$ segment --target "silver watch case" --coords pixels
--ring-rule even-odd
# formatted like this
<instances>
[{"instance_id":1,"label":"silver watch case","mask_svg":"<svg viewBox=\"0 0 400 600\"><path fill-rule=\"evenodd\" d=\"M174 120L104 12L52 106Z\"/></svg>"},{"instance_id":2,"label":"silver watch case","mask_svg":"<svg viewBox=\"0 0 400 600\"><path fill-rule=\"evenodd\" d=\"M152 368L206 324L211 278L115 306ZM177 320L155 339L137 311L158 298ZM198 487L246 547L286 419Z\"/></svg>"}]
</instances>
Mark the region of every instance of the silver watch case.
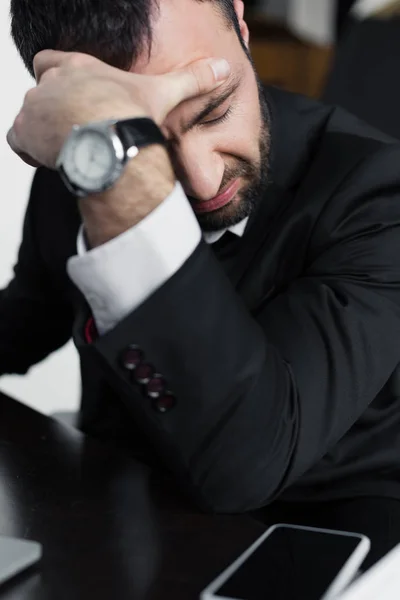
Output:
<instances>
[{"instance_id":1,"label":"silver watch case","mask_svg":"<svg viewBox=\"0 0 400 600\"><path fill-rule=\"evenodd\" d=\"M133 146L125 150L116 129L116 125L120 120L116 119L98 122L94 122L83 125L74 125L71 132L63 146L56 162L56 167L61 177L69 191L74 195L82 198L92 194L101 193L110 189L119 178L123 172L128 161L139 153L138 146ZM64 165L71 155L74 150L77 139L88 131L94 131L98 134L102 134L107 142L113 149L115 158L114 163L102 182L101 186L91 187L85 187L72 180L65 170Z\"/></svg>"}]
</instances>

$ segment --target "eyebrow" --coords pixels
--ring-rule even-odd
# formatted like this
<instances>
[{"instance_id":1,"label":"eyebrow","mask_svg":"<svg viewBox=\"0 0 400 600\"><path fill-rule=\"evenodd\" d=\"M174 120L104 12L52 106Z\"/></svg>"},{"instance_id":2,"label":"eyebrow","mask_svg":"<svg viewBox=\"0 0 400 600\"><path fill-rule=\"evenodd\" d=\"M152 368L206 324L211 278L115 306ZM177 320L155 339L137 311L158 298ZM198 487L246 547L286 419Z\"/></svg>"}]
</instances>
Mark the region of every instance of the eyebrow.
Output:
<instances>
[{"instance_id":1,"label":"eyebrow","mask_svg":"<svg viewBox=\"0 0 400 600\"><path fill-rule=\"evenodd\" d=\"M241 78L239 75L235 75L232 79L227 87L222 94L217 95L215 94L208 100L206 104L201 111L190 120L188 124L184 125L181 129L181 133L183 134L187 133L191 130L210 114L226 101L237 89L241 82Z\"/></svg>"}]
</instances>

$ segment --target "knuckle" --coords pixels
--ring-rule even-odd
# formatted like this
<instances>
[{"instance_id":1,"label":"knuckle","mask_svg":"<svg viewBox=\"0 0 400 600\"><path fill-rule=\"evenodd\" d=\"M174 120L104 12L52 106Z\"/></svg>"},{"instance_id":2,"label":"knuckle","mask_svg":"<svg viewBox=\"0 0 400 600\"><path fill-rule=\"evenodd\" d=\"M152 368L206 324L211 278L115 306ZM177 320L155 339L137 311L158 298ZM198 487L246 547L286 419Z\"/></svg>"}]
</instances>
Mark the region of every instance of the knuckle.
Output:
<instances>
[{"instance_id":1,"label":"knuckle","mask_svg":"<svg viewBox=\"0 0 400 600\"><path fill-rule=\"evenodd\" d=\"M13 128L8 131L6 139L8 144L11 148L14 151L16 147L15 136L15 126L13 126Z\"/></svg>"},{"instance_id":2,"label":"knuckle","mask_svg":"<svg viewBox=\"0 0 400 600\"><path fill-rule=\"evenodd\" d=\"M56 67L53 67L49 69L42 75L41 79L41 83L45 82L45 81L54 79L57 76L58 70Z\"/></svg>"},{"instance_id":3,"label":"knuckle","mask_svg":"<svg viewBox=\"0 0 400 600\"><path fill-rule=\"evenodd\" d=\"M81 68L83 65L83 60L81 55L76 53L71 53L68 58L67 57L66 64L71 68Z\"/></svg>"},{"instance_id":4,"label":"knuckle","mask_svg":"<svg viewBox=\"0 0 400 600\"><path fill-rule=\"evenodd\" d=\"M28 103L32 101L35 95L35 92L36 88L31 88L25 93L24 100L24 104Z\"/></svg>"},{"instance_id":5,"label":"knuckle","mask_svg":"<svg viewBox=\"0 0 400 600\"><path fill-rule=\"evenodd\" d=\"M22 112L20 112L15 119L12 127L8 133L8 141L12 146L16 146L16 139L21 136L22 128L23 116Z\"/></svg>"},{"instance_id":6,"label":"knuckle","mask_svg":"<svg viewBox=\"0 0 400 600\"><path fill-rule=\"evenodd\" d=\"M71 53L67 60L68 66L75 69L83 68L89 66L93 65L95 58L89 55L78 53Z\"/></svg>"},{"instance_id":7,"label":"knuckle","mask_svg":"<svg viewBox=\"0 0 400 600\"><path fill-rule=\"evenodd\" d=\"M81 65L81 61L80 57L74 54L71 54L68 58L65 63L68 68L79 68Z\"/></svg>"}]
</instances>

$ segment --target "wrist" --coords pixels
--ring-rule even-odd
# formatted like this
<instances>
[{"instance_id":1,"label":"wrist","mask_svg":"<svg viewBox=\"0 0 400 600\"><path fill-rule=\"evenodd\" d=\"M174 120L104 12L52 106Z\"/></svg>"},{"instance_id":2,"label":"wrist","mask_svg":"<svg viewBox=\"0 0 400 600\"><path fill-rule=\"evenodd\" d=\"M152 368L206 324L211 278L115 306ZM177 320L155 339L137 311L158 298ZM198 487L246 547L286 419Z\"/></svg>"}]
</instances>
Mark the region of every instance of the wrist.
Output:
<instances>
[{"instance_id":1,"label":"wrist","mask_svg":"<svg viewBox=\"0 0 400 600\"><path fill-rule=\"evenodd\" d=\"M82 217L86 235L91 248L97 247L118 236L137 224L148 215L168 197L175 187L176 179L166 148L162 145L154 144L140 150L139 155L128 162L121 176L111 189L99 194L95 194L79 200L79 206Z\"/></svg>"}]
</instances>

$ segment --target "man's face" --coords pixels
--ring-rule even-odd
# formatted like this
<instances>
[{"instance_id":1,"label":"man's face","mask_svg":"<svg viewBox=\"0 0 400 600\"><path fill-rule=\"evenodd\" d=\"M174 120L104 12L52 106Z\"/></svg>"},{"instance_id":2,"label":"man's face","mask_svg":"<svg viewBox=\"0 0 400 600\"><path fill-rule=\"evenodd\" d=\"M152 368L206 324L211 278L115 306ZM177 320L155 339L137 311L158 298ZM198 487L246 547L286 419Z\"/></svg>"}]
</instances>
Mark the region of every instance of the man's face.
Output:
<instances>
[{"instance_id":1,"label":"man's face","mask_svg":"<svg viewBox=\"0 0 400 600\"><path fill-rule=\"evenodd\" d=\"M244 52L234 28L228 29L225 21L212 2L199 3L192 0L160 0L160 11L156 13L152 27L153 35L152 49L149 61L147 54L139 59L132 68L132 72L152 75L161 74L180 69L199 59L216 57L227 59L231 66L231 77L212 93L196 97L182 103L169 114L162 127L164 133L170 141L170 154L176 174L190 201L203 231L215 231L237 224L252 212L258 200L266 188L269 146L268 113L253 66ZM214 109L205 115L204 110L213 99L220 101ZM229 193L212 205L206 203L226 190ZM240 17L243 37L248 42L248 34L246 25ZM239 18L243 5L240 0L235 0ZM201 112L204 116L198 121Z\"/></svg>"}]
</instances>

